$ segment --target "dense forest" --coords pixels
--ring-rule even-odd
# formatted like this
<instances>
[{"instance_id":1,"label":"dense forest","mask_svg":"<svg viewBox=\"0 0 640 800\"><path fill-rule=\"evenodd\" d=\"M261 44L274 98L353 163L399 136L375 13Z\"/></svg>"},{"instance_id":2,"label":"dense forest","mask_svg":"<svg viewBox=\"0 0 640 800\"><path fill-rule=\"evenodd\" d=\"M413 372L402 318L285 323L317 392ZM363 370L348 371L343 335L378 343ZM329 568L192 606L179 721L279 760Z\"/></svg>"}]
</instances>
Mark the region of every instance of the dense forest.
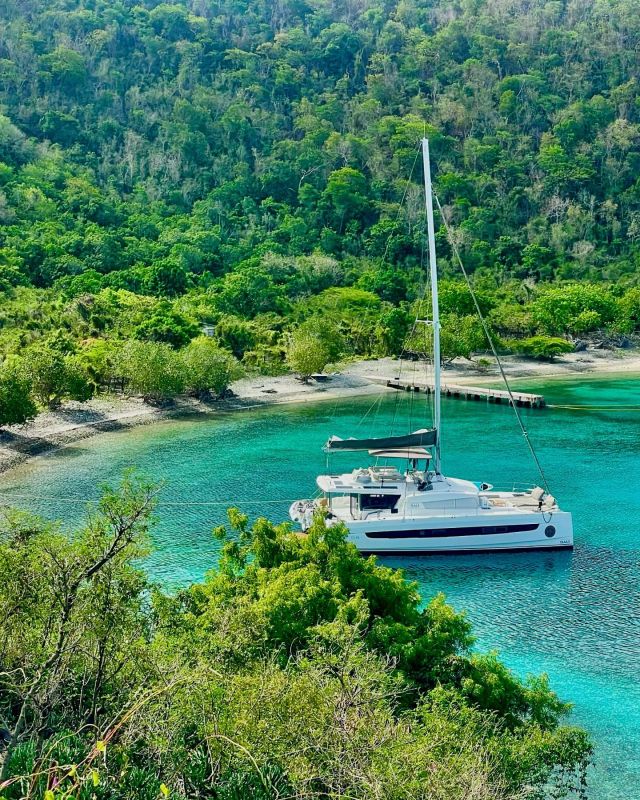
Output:
<instances>
[{"instance_id":1,"label":"dense forest","mask_svg":"<svg viewBox=\"0 0 640 800\"><path fill-rule=\"evenodd\" d=\"M578 338L632 342L640 330L640 0L175 0L4 0L0 17L0 425L22 422L40 410L105 390L131 392L158 403L183 392L217 396L242 372L292 370L304 377L345 358L399 354L423 301L426 247L419 139L428 135L441 214L437 215L444 358L470 357L488 346L454 256L459 251L498 348L544 359L573 349ZM585 733L564 723L568 708L540 677L518 680L494 654L477 653L469 621L438 597L425 603L401 574L360 557L341 529L316 522L306 539L261 519L252 526L235 510L220 564L201 582L171 596L152 584L139 566L148 549L157 488L131 477L104 497L75 534L26 515L6 510L0 517L0 797L8 798L107 800L345 798L392 800L516 800L586 796L585 773L592 752Z\"/></svg>"},{"instance_id":2,"label":"dense forest","mask_svg":"<svg viewBox=\"0 0 640 800\"><path fill-rule=\"evenodd\" d=\"M221 387L240 369L309 373L346 356L397 354L402 346L425 281L424 214L417 144L425 133L431 141L436 189L449 229L439 217L438 246L443 282L444 356L469 355L487 347L451 251L454 245L471 273L497 342L503 349L546 358L572 348L574 338L605 334L621 341L640 328L638 241L640 237L640 4L635 0L600 0L594 3L493 0L351 0L180 0L174 3L91 0L5 0L0 21L0 349L6 358L0 380L1 421L14 422L30 411L19 398L46 405L118 385L154 398ZM212 341L207 345L198 338L206 325ZM195 354L181 352L195 339Z\"/></svg>"},{"instance_id":3,"label":"dense forest","mask_svg":"<svg viewBox=\"0 0 640 800\"><path fill-rule=\"evenodd\" d=\"M0 522L0 718L0 794L7 800L294 800L525 800L586 798L585 775L591 748L585 733L562 722L568 707L553 694L543 676L520 681L494 655L477 652L468 620L437 596L426 604L401 573L361 557L341 526L328 528L319 519L304 538L262 519L251 526L237 509L229 512L234 534L225 543L220 564L201 582L170 596L150 584L138 562L147 551L157 488L130 475L118 490L109 490L74 535L23 514L4 515Z\"/></svg>"}]
</instances>

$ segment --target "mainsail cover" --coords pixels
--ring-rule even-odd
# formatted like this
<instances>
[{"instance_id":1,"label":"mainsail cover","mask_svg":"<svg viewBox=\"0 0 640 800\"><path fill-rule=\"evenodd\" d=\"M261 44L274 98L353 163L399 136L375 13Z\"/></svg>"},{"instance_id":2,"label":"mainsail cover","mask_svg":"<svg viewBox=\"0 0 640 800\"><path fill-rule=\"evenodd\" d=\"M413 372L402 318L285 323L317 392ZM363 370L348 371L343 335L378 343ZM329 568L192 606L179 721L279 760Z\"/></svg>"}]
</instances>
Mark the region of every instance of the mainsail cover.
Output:
<instances>
[{"instance_id":1,"label":"mainsail cover","mask_svg":"<svg viewBox=\"0 0 640 800\"><path fill-rule=\"evenodd\" d=\"M358 451L369 450L395 450L403 448L426 447L435 445L437 437L437 429L422 429L412 433L400 436L359 439L352 438L342 439L333 435L324 446L326 450Z\"/></svg>"}]
</instances>

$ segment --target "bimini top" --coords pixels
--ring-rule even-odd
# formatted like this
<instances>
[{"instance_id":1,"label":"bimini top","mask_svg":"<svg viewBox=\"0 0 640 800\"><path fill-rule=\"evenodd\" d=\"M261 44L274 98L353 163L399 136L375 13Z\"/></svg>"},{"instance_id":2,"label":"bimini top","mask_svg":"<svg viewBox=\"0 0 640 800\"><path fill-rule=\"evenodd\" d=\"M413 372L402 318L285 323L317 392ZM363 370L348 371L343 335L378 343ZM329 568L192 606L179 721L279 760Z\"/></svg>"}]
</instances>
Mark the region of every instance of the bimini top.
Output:
<instances>
[{"instance_id":1,"label":"bimini top","mask_svg":"<svg viewBox=\"0 0 640 800\"><path fill-rule=\"evenodd\" d=\"M398 436L358 439L353 438L345 439L333 436L328 440L325 446L326 451L338 450L347 451L362 451L366 450L385 451L393 451L433 446L436 442L437 434L436 429L422 429L409 434Z\"/></svg>"}]
</instances>

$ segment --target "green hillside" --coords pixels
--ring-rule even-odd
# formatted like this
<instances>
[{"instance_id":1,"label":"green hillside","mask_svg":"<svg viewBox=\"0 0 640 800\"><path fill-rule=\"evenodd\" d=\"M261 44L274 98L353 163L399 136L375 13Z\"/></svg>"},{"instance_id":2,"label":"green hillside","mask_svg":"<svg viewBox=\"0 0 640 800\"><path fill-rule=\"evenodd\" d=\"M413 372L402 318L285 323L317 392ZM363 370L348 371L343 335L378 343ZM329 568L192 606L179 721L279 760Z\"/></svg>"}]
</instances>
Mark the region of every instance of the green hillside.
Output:
<instances>
[{"instance_id":1,"label":"green hillside","mask_svg":"<svg viewBox=\"0 0 640 800\"><path fill-rule=\"evenodd\" d=\"M215 341L251 368L280 369L289 331L314 318L298 336L307 339L321 316L325 335L315 338L316 362L333 358L323 341L335 340L342 355L397 353L424 278L424 221L417 144L425 132L431 141L436 189L463 258L486 302L492 328L505 349L550 356L565 344L538 338L633 333L639 324L640 150L640 4L632 0L589 3L523 2L237 2L198 0L170 4L68 0L6 0L0 26L0 286L5 295L0 314L0 350L13 355L38 342L77 359L92 389L124 374L101 341L135 339L182 347L207 323L213 325ZM454 306L445 309L445 349L450 357L483 349L482 335L469 314L468 296L453 282ZM443 275L459 278L443 226L437 242ZM568 286L568 294L545 288L550 280Z\"/></svg>"}]
</instances>

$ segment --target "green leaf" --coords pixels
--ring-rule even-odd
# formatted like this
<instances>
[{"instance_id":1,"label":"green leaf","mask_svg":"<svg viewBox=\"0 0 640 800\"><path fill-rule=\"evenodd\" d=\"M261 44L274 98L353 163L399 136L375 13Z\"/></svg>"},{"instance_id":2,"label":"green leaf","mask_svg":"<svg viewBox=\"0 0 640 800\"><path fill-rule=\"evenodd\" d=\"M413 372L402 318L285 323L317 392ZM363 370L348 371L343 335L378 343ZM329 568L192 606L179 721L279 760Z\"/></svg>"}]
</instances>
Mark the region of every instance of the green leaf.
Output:
<instances>
[{"instance_id":1,"label":"green leaf","mask_svg":"<svg viewBox=\"0 0 640 800\"><path fill-rule=\"evenodd\" d=\"M170 794L170 791L166 784L162 783L160 785L160 791L163 797L168 798Z\"/></svg>"}]
</instances>

